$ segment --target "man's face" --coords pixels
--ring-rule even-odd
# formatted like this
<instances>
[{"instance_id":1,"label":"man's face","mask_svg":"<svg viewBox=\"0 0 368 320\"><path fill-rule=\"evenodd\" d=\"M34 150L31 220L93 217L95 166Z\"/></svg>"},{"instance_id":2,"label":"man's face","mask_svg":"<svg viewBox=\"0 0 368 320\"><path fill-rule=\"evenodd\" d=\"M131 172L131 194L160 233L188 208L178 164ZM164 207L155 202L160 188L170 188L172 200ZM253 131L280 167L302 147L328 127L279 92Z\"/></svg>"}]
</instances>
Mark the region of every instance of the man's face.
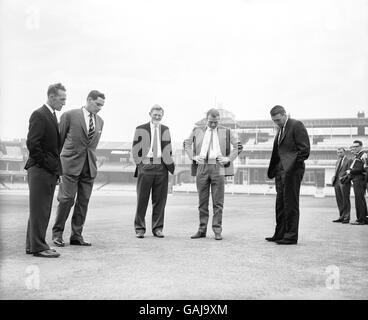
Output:
<instances>
[{"instance_id":1,"label":"man's face","mask_svg":"<svg viewBox=\"0 0 368 320\"><path fill-rule=\"evenodd\" d=\"M212 129L216 129L217 125L218 127L219 117L214 117L210 115L209 117L208 115L207 122L207 126Z\"/></svg>"},{"instance_id":2,"label":"man's face","mask_svg":"<svg viewBox=\"0 0 368 320\"><path fill-rule=\"evenodd\" d=\"M65 104L66 100L66 92L62 90L59 89L57 95L52 94L49 96L49 100L50 106L54 109L58 111L60 111Z\"/></svg>"},{"instance_id":3,"label":"man's face","mask_svg":"<svg viewBox=\"0 0 368 320\"><path fill-rule=\"evenodd\" d=\"M87 99L87 103L86 110L93 114L97 114L102 108L104 104L105 100L100 97L96 97L98 98L95 100L94 101L91 97Z\"/></svg>"},{"instance_id":4,"label":"man's face","mask_svg":"<svg viewBox=\"0 0 368 320\"><path fill-rule=\"evenodd\" d=\"M344 150L340 149L338 150L337 151L337 155L339 158L343 158L345 154Z\"/></svg>"},{"instance_id":5,"label":"man's face","mask_svg":"<svg viewBox=\"0 0 368 320\"><path fill-rule=\"evenodd\" d=\"M149 114L151 118L152 123L155 124L159 124L162 119L163 115L163 114L162 110L154 110L156 109L152 110Z\"/></svg>"},{"instance_id":6,"label":"man's face","mask_svg":"<svg viewBox=\"0 0 368 320\"><path fill-rule=\"evenodd\" d=\"M271 116L272 121L279 127L283 127L287 119L287 115L285 114L281 114L279 113L273 116Z\"/></svg>"},{"instance_id":7,"label":"man's face","mask_svg":"<svg viewBox=\"0 0 368 320\"><path fill-rule=\"evenodd\" d=\"M354 143L350 148L350 149L353 154L357 154L361 151L362 147L362 145L361 147L358 143Z\"/></svg>"}]
</instances>

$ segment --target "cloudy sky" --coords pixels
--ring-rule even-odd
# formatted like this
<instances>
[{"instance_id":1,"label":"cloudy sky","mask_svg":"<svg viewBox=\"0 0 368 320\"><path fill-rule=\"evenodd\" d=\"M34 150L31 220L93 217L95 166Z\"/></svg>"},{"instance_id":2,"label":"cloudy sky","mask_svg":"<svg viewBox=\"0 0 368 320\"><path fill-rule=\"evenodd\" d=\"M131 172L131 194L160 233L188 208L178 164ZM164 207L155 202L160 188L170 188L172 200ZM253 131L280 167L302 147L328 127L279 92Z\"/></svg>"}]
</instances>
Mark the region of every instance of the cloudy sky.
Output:
<instances>
[{"instance_id":1,"label":"cloudy sky","mask_svg":"<svg viewBox=\"0 0 368 320\"><path fill-rule=\"evenodd\" d=\"M61 82L67 87L67 104L62 111L82 106L89 91L96 88L106 94L106 103L100 115L106 120L102 140L131 141L136 126L149 120L148 111L153 104L161 104L165 110L163 122L170 127L174 141L182 141L189 133L195 121L200 120L208 109L215 106L224 108L235 114L238 120L269 118L269 108L280 103L296 118L339 117L355 117L358 110L368 111L368 0L154 0L119 1L115 0L0 0L0 138L26 137L30 113L45 102L47 86L51 83Z\"/></svg>"}]
</instances>

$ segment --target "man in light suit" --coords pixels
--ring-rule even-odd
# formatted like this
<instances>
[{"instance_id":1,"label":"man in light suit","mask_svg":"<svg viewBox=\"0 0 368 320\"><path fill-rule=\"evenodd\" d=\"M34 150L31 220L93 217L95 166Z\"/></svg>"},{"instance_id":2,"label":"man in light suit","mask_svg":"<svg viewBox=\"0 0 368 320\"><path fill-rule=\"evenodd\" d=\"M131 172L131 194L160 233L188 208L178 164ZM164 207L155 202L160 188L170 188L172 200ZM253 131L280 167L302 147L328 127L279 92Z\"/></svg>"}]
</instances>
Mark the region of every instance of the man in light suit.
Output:
<instances>
[{"instance_id":1,"label":"man in light suit","mask_svg":"<svg viewBox=\"0 0 368 320\"><path fill-rule=\"evenodd\" d=\"M337 204L339 212L339 218L332 221L334 222L349 223L350 219L350 209L351 211L350 197L351 183L350 179L346 179L346 181L341 181L341 178L347 175L346 171L349 169L349 160L346 156L346 153L344 148L341 147L337 149L337 153L338 159L336 163L334 176L332 178L332 184L334 187Z\"/></svg>"},{"instance_id":2,"label":"man in light suit","mask_svg":"<svg viewBox=\"0 0 368 320\"><path fill-rule=\"evenodd\" d=\"M53 198L56 184L61 173L60 154L61 142L55 110L60 111L65 104L66 98L66 88L60 83L49 86L47 93L47 103L32 113L29 122L29 130L26 143L29 151L29 158L24 168L28 171L29 197L29 206L30 212L28 221L26 241L26 254L32 254L35 256L49 258L56 258L61 255L50 247L46 242L45 238L51 212Z\"/></svg>"},{"instance_id":3,"label":"man in light suit","mask_svg":"<svg viewBox=\"0 0 368 320\"><path fill-rule=\"evenodd\" d=\"M194 239L206 237L207 227L209 216L209 204L210 188L212 193L213 211L212 227L216 240L222 240L222 219L224 199L224 192L225 176L230 176L234 175L233 161L242 150L242 145L238 139L231 130L219 125L220 115L217 109L210 109L207 113L207 125L203 127L197 127L193 129L188 139L184 140L184 147L188 156L192 161L192 176L196 176L196 182L199 199L199 227L197 233L190 237Z\"/></svg>"},{"instance_id":4,"label":"man in light suit","mask_svg":"<svg viewBox=\"0 0 368 320\"><path fill-rule=\"evenodd\" d=\"M265 238L268 241L273 241L281 245L286 245L297 244L298 239L299 217L299 202L300 186L305 170L305 166L304 162L309 157L310 151L310 143L308 133L303 123L297 120L288 117L285 110L282 106L277 105L271 109L270 114L273 121L279 129L275 137L271 158L267 174L270 179L275 178L276 192L277 192L275 209L276 213L276 228L273 236Z\"/></svg>"},{"instance_id":5,"label":"man in light suit","mask_svg":"<svg viewBox=\"0 0 368 320\"><path fill-rule=\"evenodd\" d=\"M61 154L62 174L62 181L59 186L58 200L59 204L57 210L55 223L52 230L52 236L54 244L60 247L64 247L63 233L68 216L72 207L75 203L71 224L70 245L90 246L92 243L85 242L82 235L82 232L87 213L88 205L97 171L97 163L96 150L102 131L104 122L101 117L97 114L103 106L105 101L105 95L95 89L88 94L86 105L80 109L74 109L64 113L61 118L60 123L60 131L62 150Z\"/></svg>"},{"instance_id":6,"label":"man in light suit","mask_svg":"<svg viewBox=\"0 0 368 320\"><path fill-rule=\"evenodd\" d=\"M155 237L163 238L164 216L168 190L168 172L174 174L175 166L172 156L172 152L170 132L168 127L160 123L164 114L163 108L159 105L154 105L149 112L152 121L141 125L136 128L132 148L132 155L136 166L136 170L134 176L138 178L137 183L137 205L134 223L135 230L137 238L143 238L146 231L145 217L149 199L152 191L152 232Z\"/></svg>"}]
</instances>

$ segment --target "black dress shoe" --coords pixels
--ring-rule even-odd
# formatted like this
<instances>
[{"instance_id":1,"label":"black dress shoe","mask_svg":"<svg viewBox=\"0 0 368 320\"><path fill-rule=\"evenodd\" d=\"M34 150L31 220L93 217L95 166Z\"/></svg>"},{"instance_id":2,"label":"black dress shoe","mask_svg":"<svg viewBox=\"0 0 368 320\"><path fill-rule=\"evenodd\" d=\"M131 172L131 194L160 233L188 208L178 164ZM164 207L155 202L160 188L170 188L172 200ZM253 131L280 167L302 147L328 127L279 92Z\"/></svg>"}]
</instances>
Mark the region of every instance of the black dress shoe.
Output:
<instances>
[{"instance_id":1,"label":"black dress shoe","mask_svg":"<svg viewBox=\"0 0 368 320\"><path fill-rule=\"evenodd\" d=\"M202 232L198 231L197 233L191 236L191 239L203 238L206 237L206 234Z\"/></svg>"},{"instance_id":2,"label":"black dress shoe","mask_svg":"<svg viewBox=\"0 0 368 320\"><path fill-rule=\"evenodd\" d=\"M154 236L160 238L164 238L164 235L161 230L157 230L157 231L153 233Z\"/></svg>"},{"instance_id":3,"label":"black dress shoe","mask_svg":"<svg viewBox=\"0 0 368 320\"><path fill-rule=\"evenodd\" d=\"M48 249L50 250L45 250L40 252L34 253L32 254L37 257L50 258L57 258L61 255L59 253L54 250Z\"/></svg>"},{"instance_id":4,"label":"black dress shoe","mask_svg":"<svg viewBox=\"0 0 368 320\"><path fill-rule=\"evenodd\" d=\"M55 238L54 240L53 238L53 243L58 247L64 247L65 245L64 241L60 238Z\"/></svg>"},{"instance_id":5,"label":"black dress shoe","mask_svg":"<svg viewBox=\"0 0 368 320\"><path fill-rule=\"evenodd\" d=\"M140 232L138 232L137 234L136 232L136 237L139 238L144 238L144 233Z\"/></svg>"},{"instance_id":6,"label":"black dress shoe","mask_svg":"<svg viewBox=\"0 0 368 320\"><path fill-rule=\"evenodd\" d=\"M336 219L336 220L331 221L333 222L342 222L342 220L340 219Z\"/></svg>"},{"instance_id":7,"label":"black dress shoe","mask_svg":"<svg viewBox=\"0 0 368 320\"><path fill-rule=\"evenodd\" d=\"M297 244L297 240L292 240L284 239L280 239L282 240L278 240L274 241L278 244L283 245L290 245Z\"/></svg>"},{"instance_id":8,"label":"black dress shoe","mask_svg":"<svg viewBox=\"0 0 368 320\"><path fill-rule=\"evenodd\" d=\"M349 224L354 225L363 225L368 224L367 222L359 222L357 221Z\"/></svg>"},{"instance_id":9,"label":"black dress shoe","mask_svg":"<svg viewBox=\"0 0 368 320\"><path fill-rule=\"evenodd\" d=\"M349 220L344 220L342 221L341 222L341 223L346 224L350 223L349 222Z\"/></svg>"},{"instance_id":10,"label":"black dress shoe","mask_svg":"<svg viewBox=\"0 0 368 320\"><path fill-rule=\"evenodd\" d=\"M70 240L70 245L88 246L90 246L93 244L83 241L85 240Z\"/></svg>"},{"instance_id":11,"label":"black dress shoe","mask_svg":"<svg viewBox=\"0 0 368 320\"><path fill-rule=\"evenodd\" d=\"M274 237L266 237L265 240L272 242L274 242L278 240L282 240Z\"/></svg>"},{"instance_id":12,"label":"black dress shoe","mask_svg":"<svg viewBox=\"0 0 368 320\"><path fill-rule=\"evenodd\" d=\"M32 253L30 249L26 249L26 254L32 254Z\"/></svg>"},{"instance_id":13,"label":"black dress shoe","mask_svg":"<svg viewBox=\"0 0 368 320\"><path fill-rule=\"evenodd\" d=\"M220 233L216 233L215 236L215 240L222 240L222 237Z\"/></svg>"}]
</instances>

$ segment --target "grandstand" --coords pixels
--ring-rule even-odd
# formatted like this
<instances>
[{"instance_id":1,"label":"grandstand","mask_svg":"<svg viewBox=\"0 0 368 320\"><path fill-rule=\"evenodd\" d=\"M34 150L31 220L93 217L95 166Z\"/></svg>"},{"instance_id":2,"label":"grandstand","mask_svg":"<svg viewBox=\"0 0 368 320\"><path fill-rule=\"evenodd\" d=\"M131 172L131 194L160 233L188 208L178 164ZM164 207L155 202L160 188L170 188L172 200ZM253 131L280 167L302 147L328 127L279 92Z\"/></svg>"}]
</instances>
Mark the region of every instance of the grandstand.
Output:
<instances>
[{"instance_id":1,"label":"grandstand","mask_svg":"<svg viewBox=\"0 0 368 320\"><path fill-rule=\"evenodd\" d=\"M309 158L306 162L306 170L302 184L302 191L307 189L306 194L311 194L319 189L333 189L324 187L330 186L331 179L334 172L336 157L336 148L341 147L348 149L354 139L362 140L364 144L368 142L366 131L368 120L363 112L359 112L356 118L299 119L306 125L310 137L311 145L311 153ZM236 131L244 147L243 151L235 161L235 177L227 177L227 185L233 186L234 193L244 190L264 190L263 194L275 192L272 188L274 181L267 179L266 175L275 135L277 131L271 120L236 120L234 114L224 109L219 109L221 116L221 124ZM107 185L135 185L136 180L133 176L136 167L131 156L131 142L108 142L100 141L97 151L98 167L98 175L96 179L96 188L102 188ZM28 155L24 139L9 141L0 141L0 182L3 187L11 188L13 184L26 181L26 173L23 168ZM173 154L176 165L176 171L174 176L170 176L170 186L175 186L174 190L190 190L195 191L194 179L190 173L191 162L184 153L182 140L173 144ZM205 117L195 124L200 126L205 124Z\"/></svg>"}]
</instances>

